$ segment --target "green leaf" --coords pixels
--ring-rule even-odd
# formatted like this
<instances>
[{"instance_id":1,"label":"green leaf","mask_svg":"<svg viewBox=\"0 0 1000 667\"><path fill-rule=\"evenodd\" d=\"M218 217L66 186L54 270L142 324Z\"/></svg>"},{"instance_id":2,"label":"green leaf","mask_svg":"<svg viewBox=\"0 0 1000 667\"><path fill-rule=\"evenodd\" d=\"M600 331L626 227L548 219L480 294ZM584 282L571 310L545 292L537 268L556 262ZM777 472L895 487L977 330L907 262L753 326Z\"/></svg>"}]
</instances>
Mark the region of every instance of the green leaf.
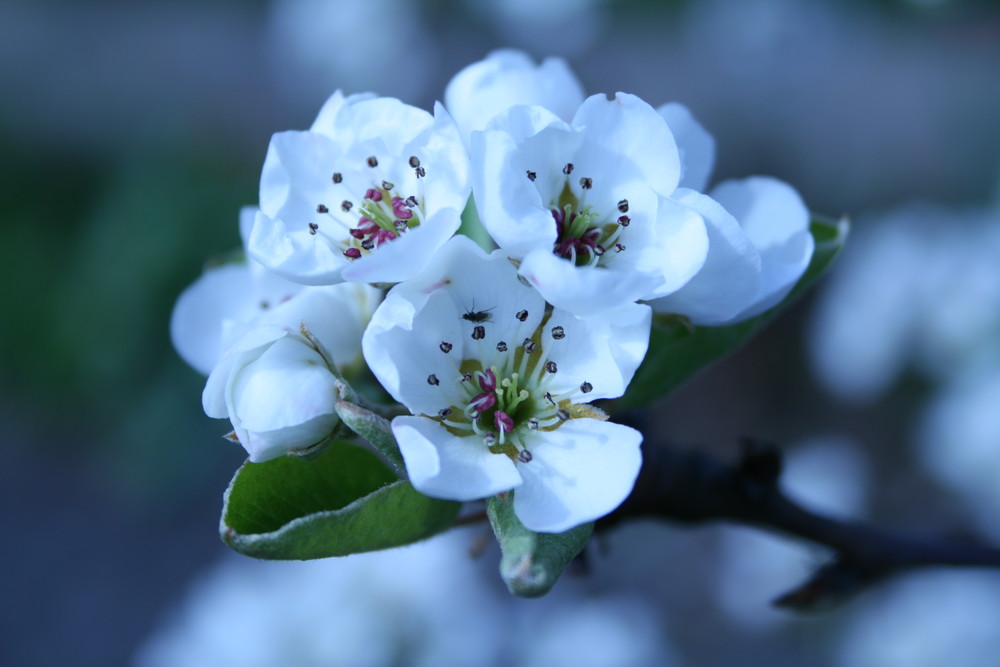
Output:
<instances>
[{"instance_id":1,"label":"green leaf","mask_svg":"<svg viewBox=\"0 0 1000 667\"><path fill-rule=\"evenodd\" d=\"M407 481L399 480L369 449L339 440L313 461L284 457L261 463L246 462L237 472L225 494L220 529L222 539L235 550L246 555L262 559L301 560L338 556L405 545L431 536L449 527L461 509L459 503L434 499L418 493Z\"/></svg>"},{"instance_id":2,"label":"green leaf","mask_svg":"<svg viewBox=\"0 0 1000 667\"><path fill-rule=\"evenodd\" d=\"M834 221L814 219L809 227L815 242L815 250L809 266L803 276L785 299L775 307L755 317L733 325L711 327L693 326L682 317L661 316L655 317L648 353L625 394L617 403L618 408L642 406L670 393L680 385L713 362L736 350L775 316L790 305L822 275L842 248L847 236L848 224L846 220Z\"/></svg>"},{"instance_id":3,"label":"green leaf","mask_svg":"<svg viewBox=\"0 0 1000 667\"><path fill-rule=\"evenodd\" d=\"M523 526L513 511L513 493L502 496L494 496L487 501L487 514L502 551L500 570L501 576L512 594L522 597L538 597L548 593L567 565L584 547L593 529L593 523L587 523L560 534L534 533Z\"/></svg>"}]
</instances>

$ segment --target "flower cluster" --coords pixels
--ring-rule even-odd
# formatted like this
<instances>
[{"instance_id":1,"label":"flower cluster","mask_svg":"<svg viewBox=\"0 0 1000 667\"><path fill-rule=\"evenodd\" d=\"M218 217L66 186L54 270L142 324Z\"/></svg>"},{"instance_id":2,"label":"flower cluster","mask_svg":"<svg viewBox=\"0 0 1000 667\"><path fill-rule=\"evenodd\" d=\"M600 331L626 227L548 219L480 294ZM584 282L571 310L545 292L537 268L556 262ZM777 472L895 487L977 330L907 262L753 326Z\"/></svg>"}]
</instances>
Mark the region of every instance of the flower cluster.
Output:
<instances>
[{"instance_id":1,"label":"flower cluster","mask_svg":"<svg viewBox=\"0 0 1000 667\"><path fill-rule=\"evenodd\" d=\"M512 491L515 514L528 530L559 533L609 513L628 495L641 464L639 432L613 422L591 401L621 397L646 354L653 312L676 315L702 326L737 322L775 306L802 275L813 253L807 210L792 187L768 177L725 182L704 194L714 159L714 141L678 103L655 108L631 94L585 96L565 62L549 59L538 66L521 52L499 51L457 73L433 113L371 94L331 96L309 130L274 134L263 166L259 208L242 214L246 262L213 269L182 295L174 314L173 335L182 356L209 376L203 399L208 415L228 418L253 462L317 448L338 428L336 380L369 370L387 392L411 414L394 418L391 427L413 487L430 496L467 502Z\"/></svg>"}]
</instances>

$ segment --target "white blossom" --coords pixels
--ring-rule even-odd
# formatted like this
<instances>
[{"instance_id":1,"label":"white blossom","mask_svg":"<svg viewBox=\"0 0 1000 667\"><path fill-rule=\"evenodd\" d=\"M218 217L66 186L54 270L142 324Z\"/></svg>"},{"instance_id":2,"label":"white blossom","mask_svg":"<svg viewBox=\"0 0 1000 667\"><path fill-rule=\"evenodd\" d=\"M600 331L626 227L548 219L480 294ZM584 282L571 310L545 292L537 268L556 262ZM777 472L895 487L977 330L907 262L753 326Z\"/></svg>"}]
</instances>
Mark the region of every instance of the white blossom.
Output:
<instances>
[{"instance_id":1,"label":"white blossom","mask_svg":"<svg viewBox=\"0 0 1000 667\"><path fill-rule=\"evenodd\" d=\"M199 372L208 375L226 350L255 326L274 325L295 329L304 324L328 351L341 369L360 360L360 341L363 330L380 299L380 291L363 284L351 284L311 287L289 281L266 269L257 262L241 258L209 269L181 294L173 310L170 327L173 344L182 358ZM245 207L240 214L240 226L245 244L257 210L252 207Z\"/></svg>"},{"instance_id":2,"label":"white blossom","mask_svg":"<svg viewBox=\"0 0 1000 667\"><path fill-rule=\"evenodd\" d=\"M454 118L464 137L468 138L473 131L483 130L491 119L513 105L532 105L543 106L565 121L571 120L584 98L582 86L562 58L548 58L538 65L525 53L511 49L501 49L492 52L483 60L470 64L457 73L448 84L445 91L445 105Z\"/></svg>"},{"instance_id":3,"label":"white blossom","mask_svg":"<svg viewBox=\"0 0 1000 667\"><path fill-rule=\"evenodd\" d=\"M230 419L236 437L253 462L263 462L294 451L303 451L320 444L331 436L340 420L335 410L337 374L325 352L316 342L287 328L263 325L250 331L224 354L209 376L203 394L203 407L209 417Z\"/></svg>"},{"instance_id":4,"label":"white blossom","mask_svg":"<svg viewBox=\"0 0 1000 667\"><path fill-rule=\"evenodd\" d=\"M249 241L249 254L262 264L293 281L316 285L343 282L398 282L415 274L430 260L437 248L456 231L469 194L468 158L453 120L439 103L432 114L390 98L376 98L367 94L345 97L338 91L327 101L309 131L279 132L272 137L261 176L260 207Z\"/></svg>"},{"instance_id":5,"label":"white blossom","mask_svg":"<svg viewBox=\"0 0 1000 667\"><path fill-rule=\"evenodd\" d=\"M392 423L412 484L427 495L463 501L479 499L514 489L514 512L529 530L558 533L610 512L626 497L639 470L641 433L606 421L605 414L583 402L620 396L646 353L651 315L647 307L629 303L609 312L606 318L583 320L559 308L549 309L538 292L521 283L502 249L488 256L466 237L456 237L443 247L436 262L415 278L392 289L375 313L363 339L364 358L387 391L415 415L395 418Z\"/></svg>"},{"instance_id":6,"label":"white blossom","mask_svg":"<svg viewBox=\"0 0 1000 667\"><path fill-rule=\"evenodd\" d=\"M568 124L543 107L514 106L492 120L486 130L472 135L472 155L476 165L473 187L476 205L485 228L505 252L521 261L520 272L553 305L586 316L626 303L675 291L688 282L703 265L708 251L708 232L699 212L670 198L678 186L681 169L677 146L663 116L636 96L620 93L611 101L600 94L586 99Z\"/></svg>"}]
</instances>

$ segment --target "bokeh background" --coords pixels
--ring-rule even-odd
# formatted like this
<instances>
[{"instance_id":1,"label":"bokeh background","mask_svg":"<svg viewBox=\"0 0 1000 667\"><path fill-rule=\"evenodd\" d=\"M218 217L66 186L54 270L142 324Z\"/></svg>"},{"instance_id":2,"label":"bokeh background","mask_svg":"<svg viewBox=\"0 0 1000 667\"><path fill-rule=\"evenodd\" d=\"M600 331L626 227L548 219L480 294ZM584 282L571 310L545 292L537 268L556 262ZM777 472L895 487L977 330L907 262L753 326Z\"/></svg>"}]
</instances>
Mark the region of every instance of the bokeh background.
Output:
<instances>
[{"instance_id":1,"label":"bokeh background","mask_svg":"<svg viewBox=\"0 0 1000 667\"><path fill-rule=\"evenodd\" d=\"M680 2L645 0L334 0L86 2L8 0L0 5L0 313L0 419L3 425L0 663L12 665L407 664L948 665L989 665L1000 647L1000 577L990 573L931 573L899 579L834 612L804 620L770 609L769 602L824 559L815 549L745 529L644 524L625 527L593 546L587 573L569 578L542 602L511 601L500 591L492 548L474 562L465 553L482 535L472 528L405 551L321 563L262 565L230 555L215 534L221 495L243 452L219 437L227 428L200 412L201 378L172 353L167 326L173 301L210 258L238 246L237 209L255 202L259 171L271 132L306 127L332 90L373 91L428 108L457 69L504 45L567 58L589 92L632 91L654 104L684 102L718 140L716 180L761 173L789 180L819 214L852 216L856 233L833 277L738 354L714 367L658 406L650 441L707 448L731 458L740 435L774 440L789 452L789 487L817 507L906 529L939 531L963 539L1000 540L1000 132L1000 7L970 0L715 0Z\"/></svg>"}]
</instances>

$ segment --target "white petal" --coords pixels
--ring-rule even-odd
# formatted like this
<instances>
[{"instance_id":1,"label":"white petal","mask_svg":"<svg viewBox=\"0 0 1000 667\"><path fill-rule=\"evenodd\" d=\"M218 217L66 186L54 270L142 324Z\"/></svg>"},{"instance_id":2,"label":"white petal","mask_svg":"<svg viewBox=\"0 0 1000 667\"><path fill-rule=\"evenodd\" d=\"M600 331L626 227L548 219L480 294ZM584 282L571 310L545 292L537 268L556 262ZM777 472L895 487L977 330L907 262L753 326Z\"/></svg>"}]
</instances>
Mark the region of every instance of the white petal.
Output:
<instances>
[{"instance_id":1,"label":"white petal","mask_svg":"<svg viewBox=\"0 0 1000 667\"><path fill-rule=\"evenodd\" d=\"M595 317L583 319L557 308L553 311L542 337L543 350L547 359L556 363L557 373L549 380L552 393L569 394L580 392L580 387L585 381L591 385L592 391L577 395L576 401L587 401L621 396L644 357L648 348L652 312L646 305L626 304ZM552 337L552 330L561 326L561 338Z\"/></svg>"},{"instance_id":2,"label":"white petal","mask_svg":"<svg viewBox=\"0 0 1000 667\"><path fill-rule=\"evenodd\" d=\"M563 532L583 523L602 517L616 508L630 493L641 466L641 433L627 426L591 419L572 419L553 431L542 433L528 446L534 458L529 462L516 465L525 482L514 491L514 510L521 522L530 530L538 532Z\"/></svg>"},{"instance_id":3,"label":"white petal","mask_svg":"<svg viewBox=\"0 0 1000 667\"><path fill-rule=\"evenodd\" d=\"M417 490L432 497L462 501L476 500L507 491L521 483L521 477L512 461L503 454L493 454L477 437L458 437L449 432L444 426L429 418L401 416L393 419L392 428L403 456L410 481Z\"/></svg>"},{"instance_id":4,"label":"white petal","mask_svg":"<svg viewBox=\"0 0 1000 667\"><path fill-rule=\"evenodd\" d=\"M614 267L627 261L639 271L658 276L660 280L652 294L657 295L672 293L688 283L703 267L708 257L710 245L709 228L704 219L696 210L665 197L660 197L655 207L655 218L649 221L648 229L637 239L638 234L622 237L626 244L626 250L620 253L612 253L607 265ZM642 230L641 222L635 221L625 230L631 232L633 227L639 227L638 231ZM640 298L649 298L649 293Z\"/></svg>"},{"instance_id":5,"label":"white petal","mask_svg":"<svg viewBox=\"0 0 1000 667\"><path fill-rule=\"evenodd\" d=\"M217 362L222 352L223 324L226 319L242 319L250 314L250 305L254 299L250 274L245 264L232 264L209 270L182 292L173 309L170 324L171 339L175 348L184 361L203 374L208 375Z\"/></svg>"},{"instance_id":6,"label":"white petal","mask_svg":"<svg viewBox=\"0 0 1000 667\"><path fill-rule=\"evenodd\" d=\"M659 277L621 269L600 267L577 267L567 259L554 255L549 248L532 251L522 261L519 273L533 285L549 303L579 315L590 316L642 298L653 291L660 282Z\"/></svg>"},{"instance_id":7,"label":"white petal","mask_svg":"<svg viewBox=\"0 0 1000 667\"><path fill-rule=\"evenodd\" d=\"M728 181L717 186L711 195L733 214L760 253L762 277L759 291L753 303L733 318L737 321L759 314L779 303L788 293L803 274L808 266L814 250L814 240L809 231L810 216L808 210L796 191L786 183L770 177L753 177L740 181Z\"/></svg>"},{"instance_id":8,"label":"white petal","mask_svg":"<svg viewBox=\"0 0 1000 667\"><path fill-rule=\"evenodd\" d=\"M271 343L262 354L250 364L246 364L234 374L229 390L231 394L230 417L238 416L242 426L250 431L272 431L303 424L320 416L335 413L335 377L318 353L299 336L287 336Z\"/></svg>"},{"instance_id":9,"label":"white petal","mask_svg":"<svg viewBox=\"0 0 1000 667\"><path fill-rule=\"evenodd\" d=\"M679 186L699 191L705 191L714 166L716 150L715 140L693 116L684 105L677 103L670 103L657 108L658 112L667 122L678 146L681 162L681 178Z\"/></svg>"},{"instance_id":10,"label":"white petal","mask_svg":"<svg viewBox=\"0 0 1000 667\"><path fill-rule=\"evenodd\" d=\"M227 388L234 368L244 360L258 357L271 342L291 333L287 329L271 326L262 326L252 330L233 345L223 354L209 375L202 396L203 408L207 416L214 418L227 418L229 414L226 400Z\"/></svg>"},{"instance_id":11,"label":"white petal","mask_svg":"<svg viewBox=\"0 0 1000 667\"><path fill-rule=\"evenodd\" d=\"M760 256L735 219L717 202L706 195L688 190L679 190L677 201L698 211L705 221L709 242L708 255L700 271L683 287L669 295L650 301L650 305L658 312L675 313L687 316L696 324L718 324L727 321L749 305L758 293L760 282Z\"/></svg>"},{"instance_id":12,"label":"white petal","mask_svg":"<svg viewBox=\"0 0 1000 667\"><path fill-rule=\"evenodd\" d=\"M477 130L482 130L493 117L514 105L542 105L568 122L583 100L583 89L563 59L549 58L537 67L530 57L519 51L505 49L492 52L484 60L471 64L456 74L445 88L445 102L465 136Z\"/></svg>"},{"instance_id":13,"label":"white petal","mask_svg":"<svg viewBox=\"0 0 1000 667\"><path fill-rule=\"evenodd\" d=\"M291 231L283 220L268 216L261 211L257 214L248 245L248 252L251 258L278 274L290 280L309 285L335 284L343 281L342 272L349 265L341 250L333 246L331 242L321 235L312 235L303 230Z\"/></svg>"},{"instance_id":14,"label":"white petal","mask_svg":"<svg viewBox=\"0 0 1000 667\"><path fill-rule=\"evenodd\" d=\"M311 132L322 134L338 141L346 139L343 135L343 124L337 122L338 115L343 108L362 101L373 99L376 96L372 93L353 94L345 98L341 91L337 89L324 104L310 128Z\"/></svg>"},{"instance_id":15,"label":"white petal","mask_svg":"<svg viewBox=\"0 0 1000 667\"><path fill-rule=\"evenodd\" d=\"M287 428L263 432L247 431L244 426L236 430L241 444L247 452L250 461L256 463L264 462L287 454L292 450L305 448L323 441L332 433L340 418L334 413L320 415L313 419Z\"/></svg>"},{"instance_id":16,"label":"white petal","mask_svg":"<svg viewBox=\"0 0 1000 667\"><path fill-rule=\"evenodd\" d=\"M624 188L634 184L642 184L664 195L669 195L676 189L680 176L680 160L676 143L666 122L656 110L636 96L618 92L613 100L609 100L602 94L591 96L584 101L573 120L573 127L586 128L586 140L574 159L575 173L593 178L597 185L605 181Z\"/></svg>"}]
</instances>

